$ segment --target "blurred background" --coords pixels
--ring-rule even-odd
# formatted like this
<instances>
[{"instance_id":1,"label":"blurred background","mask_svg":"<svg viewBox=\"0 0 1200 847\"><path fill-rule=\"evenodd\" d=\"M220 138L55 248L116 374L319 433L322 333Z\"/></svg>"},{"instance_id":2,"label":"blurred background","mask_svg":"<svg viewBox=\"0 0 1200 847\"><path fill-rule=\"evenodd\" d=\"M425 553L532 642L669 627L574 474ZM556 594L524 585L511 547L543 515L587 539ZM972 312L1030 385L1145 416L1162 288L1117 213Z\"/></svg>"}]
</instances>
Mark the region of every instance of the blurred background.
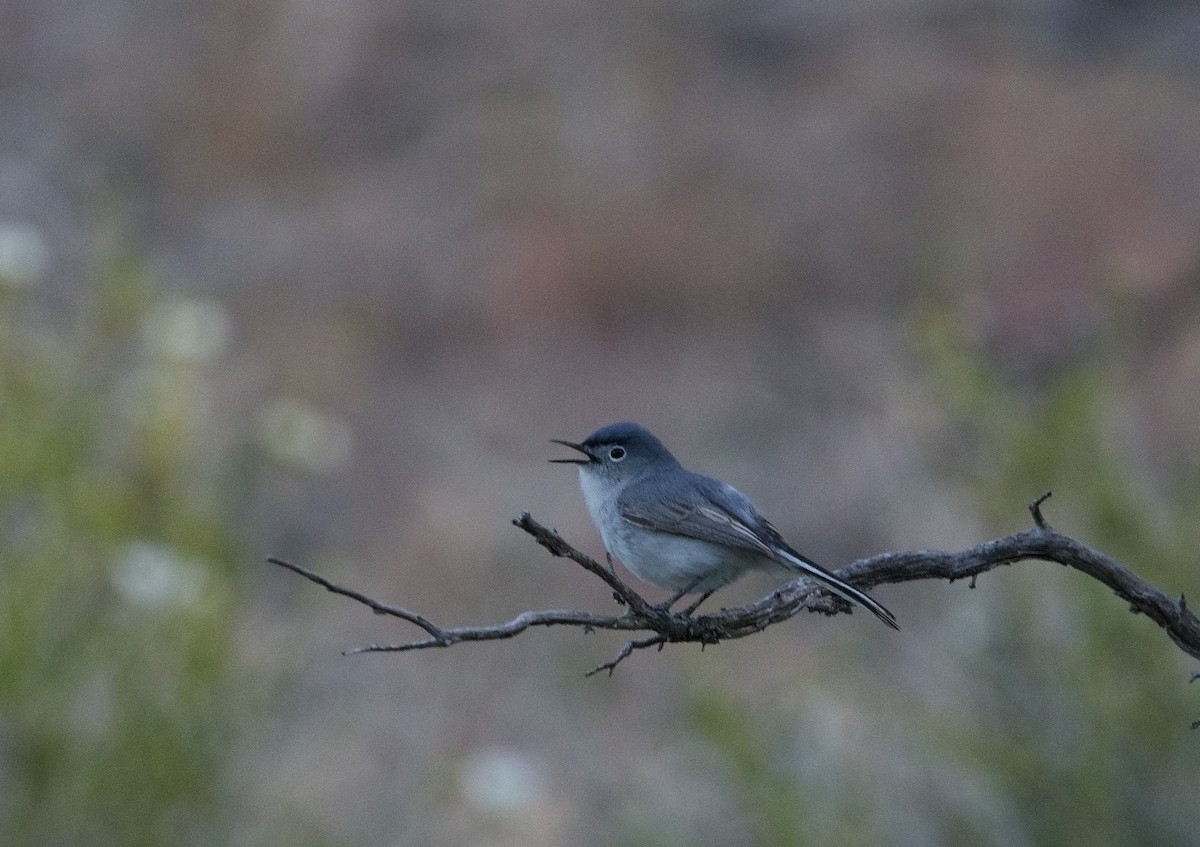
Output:
<instances>
[{"instance_id":1,"label":"blurred background","mask_svg":"<svg viewBox=\"0 0 1200 847\"><path fill-rule=\"evenodd\" d=\"M420 654L341 657L341 649L418 634L264 563L274 553L446 625L495 623L536 607L614 611L608 590L573 564L552 558L508 522L525 509L596 557L604 551L553 437L576 440L620 418L646 423L690 466L742 487L802 552L833 567L885 549L958 548L1029 526L1026 503L1048 488L1051 524L1118 557L1170 594L1200 595L1200 11L1193 3L1098 0L759 2L379 2L15 0L0 7L0 842L11 845L343 845L1196 844L1200 692L1186 681L1199 667L1101 586L1059 566L1025 563L964 583L921 582L874 591L902 622L893 634L868 615L800 616L757 637L705 650L680 645L627 659L612 678L582 676L621 646L617 635L556 631ZM750 601L776 584L764 576L727 588L710 606Z\"/></svg>"}]
</instances>

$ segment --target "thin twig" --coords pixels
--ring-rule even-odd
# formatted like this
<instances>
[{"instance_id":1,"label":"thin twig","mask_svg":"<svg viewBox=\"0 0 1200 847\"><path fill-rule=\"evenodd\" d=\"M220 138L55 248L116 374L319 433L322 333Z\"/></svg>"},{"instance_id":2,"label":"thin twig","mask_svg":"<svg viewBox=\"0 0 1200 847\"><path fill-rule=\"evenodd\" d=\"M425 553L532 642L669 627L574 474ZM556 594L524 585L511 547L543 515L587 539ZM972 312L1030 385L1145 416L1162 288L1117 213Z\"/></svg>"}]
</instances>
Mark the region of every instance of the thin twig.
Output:
<instances>
[{"instance_id":1,"label":"thin twig","mask_svg":"<svg viewBox=\"0 0 1200 847\"><path fill-rule=\"evenodd\" d=\"M453 642L446 632L421 615L396 606L383 603L359 592L336 584L316 573L302 567L274 557L268 557L268 562L290 570L325 588L330 592L344 596L368 606L377 614L388 615L400 618L419 626L435 639L437 646L448 646Z\"/></svg>"},{"instance_id":2,"label":"thin twig","mask_svg":"<svg viewBox=\"0 0 1200 847\"><path fill-rule=\"evenodd\" d=\"M1045 519L1041 511L1041 505L1052 496L1052 492L1048 490L1034 500L1028 507L1037 528L1046 531L1053 531L1052 528Z\"/></svg>"},{"instance_id":3,"label":"thin twig","mask_svg":"<svg viewBox=\"0 0 1200 847\"><path fill-rule=\"evenodd\" d=\"M611 660L601 664L585 673L585 676L590 677L604 671L611 677L617 665L631 654L636 649L642 649L656 645L662 646L667 640L661 634L640 639L626 641L615 657Z\"/></svg>"}]
</instances>

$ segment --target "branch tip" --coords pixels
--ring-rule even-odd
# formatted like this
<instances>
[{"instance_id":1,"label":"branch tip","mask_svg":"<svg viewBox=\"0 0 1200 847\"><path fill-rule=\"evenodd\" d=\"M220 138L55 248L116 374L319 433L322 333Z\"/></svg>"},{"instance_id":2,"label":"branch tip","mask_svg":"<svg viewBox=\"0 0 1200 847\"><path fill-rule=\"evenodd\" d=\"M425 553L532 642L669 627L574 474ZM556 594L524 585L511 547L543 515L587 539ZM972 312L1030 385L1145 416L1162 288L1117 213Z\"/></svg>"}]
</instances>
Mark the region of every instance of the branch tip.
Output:
<instances>
[{"instance_id":1,"label":"branch tip","mask_svg":"<svg viewBox=\"0 0 1200 847\"><path fill-rule=\"evenodd\" d=\"M1044 531L1052 531L1052 528L1045 519L1041 511L1041 505L1052 496L1052 492L1048 489L1028 506L1037 528Z\"/></svg>"}]
</instances>

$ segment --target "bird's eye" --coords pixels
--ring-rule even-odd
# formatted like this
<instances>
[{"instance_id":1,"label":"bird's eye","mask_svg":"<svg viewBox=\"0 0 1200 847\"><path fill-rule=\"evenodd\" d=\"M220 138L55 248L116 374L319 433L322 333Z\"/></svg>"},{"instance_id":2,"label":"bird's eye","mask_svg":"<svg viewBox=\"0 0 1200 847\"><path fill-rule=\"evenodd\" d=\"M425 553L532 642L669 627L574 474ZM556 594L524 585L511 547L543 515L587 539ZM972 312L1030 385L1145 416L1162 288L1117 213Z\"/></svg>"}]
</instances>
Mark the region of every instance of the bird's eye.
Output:
<instances>
[{"instance_id":1,"label":"bird's eye","mask_svg":"<svg viewBox=\"0 0 1200 847\"><path fill-rule=\"evenodd\" d=\"M623 447L615 446L609 450L609 457L612 461L617 462L621 461L626 455L626 451Z\"/></svg>"}]
</instances>

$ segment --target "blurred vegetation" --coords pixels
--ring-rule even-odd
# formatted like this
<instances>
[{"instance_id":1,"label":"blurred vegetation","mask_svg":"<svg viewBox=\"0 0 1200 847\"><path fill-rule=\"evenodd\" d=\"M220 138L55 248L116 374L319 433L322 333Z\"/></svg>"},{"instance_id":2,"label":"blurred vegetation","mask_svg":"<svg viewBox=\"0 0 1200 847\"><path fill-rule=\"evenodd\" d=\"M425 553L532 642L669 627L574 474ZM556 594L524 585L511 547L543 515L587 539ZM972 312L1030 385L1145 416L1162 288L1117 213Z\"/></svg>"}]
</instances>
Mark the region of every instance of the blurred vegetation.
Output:
<instances>
[{"instance_id":1,"label":"blurred vegetation","mask_svg":"<svg viewBox=\"0 0 1200 847\"><path fill-rule=\"evenodd\" d=\"M211 844L226 841L233 818L227 770L258 686L233 658L240 575L246 556L229 526L234 503L222 502L215 486L224 460L198 435L207 422L207 376L224 328L221 311L212 303L174 299L158 291L135 255L112 249L94 269L94 297L72 330L43 325L33 317L31 288L0 280L0 673L0 843L10 845L70 844L111 845Z\"/></svg>"},{"instance_id":2,"label":"blurred vegetation","mask_svg":"<svg viewBox=\"0 0 1200 847\"><path fill-rule=\"evenodd\" d=\"M958 759L992 772L1035 843L1146 844L1194 844L1195 797L1200 795L1200 774L1193 768L1196 739L1188 727L1200 709L1200 698L1184 684L1196 666L1153 623L1131 615L1110 592L1079 574L1034 566L1019 579L1003 579L1003 617L993 621L980 661L987 670L978 708L983 721L942 736ZM1196 549L1200 549L1200 499L1195 468L1182 467L1156 491L1137 456L1136 417L1121 402L1128 397L1129 326L1119 319L1130 310L1114 296L1088 353L1050 372L1036 389L1021 391L954 327L952 316L932 309L918 320L919 334L933 365L932 380L952 418L969 429L980 447L976 464L963 472L989 526L1003 532L1011 523L1012 506L1048 489L1057 493L1044 507L1051 524L1114 556L1170 595L1195 586Z\"/></svg>"},{"instance_id":3,"label":"blurred vegetation","mask_svg":"<svg viewBox=\"0 0 1200 847\"><path fill-rule=\"evenodd\" d=\"M888 695L873 702L865 688L845 693L845 701L858 704L860 720L889 726L897 748L849 758L837 743L821 741L820 698L830 693L806 691L806 727L799 739L775 715L740 706L734 699L710 692L694 695L689 716L694 731L720 750L759 844L808 843L816 839L847 843L1194 845L1200 771L1194 767L1198 739L1190 724L1200 713L1200 696L1186 681L1197 668L1153 623L1130 614L1115 596L1079 573L1028 562L981 578L989 597L955 595L970 617L958 643L938 644L932 662L953 663L937 675L949 690L930 690L922 678L908 691L888 680ZM961 330L961 321L944 306L929 306L912 314L912 338L929 367L928 382L947 429L974 445L969 464L940 469L948 486L968 492L991 536L1023 528L1021 506L1046 489L1056 493L1043 509L1052 525L1116 557L1170 594L1195 585L1195 551L1200 548L1200 495L1195 468L1180 468L1168 491L1149 491L1128 437L1132 424L1118 403L1127 393L1115 352L1123 349L1122 327L1116 319L1101 329L1103 355L1088 356L1054 369L1041 382L1015 381ZM837 672L844 655L823 658L819 679L856 686Z\"/></svg>"}]
</instances>

